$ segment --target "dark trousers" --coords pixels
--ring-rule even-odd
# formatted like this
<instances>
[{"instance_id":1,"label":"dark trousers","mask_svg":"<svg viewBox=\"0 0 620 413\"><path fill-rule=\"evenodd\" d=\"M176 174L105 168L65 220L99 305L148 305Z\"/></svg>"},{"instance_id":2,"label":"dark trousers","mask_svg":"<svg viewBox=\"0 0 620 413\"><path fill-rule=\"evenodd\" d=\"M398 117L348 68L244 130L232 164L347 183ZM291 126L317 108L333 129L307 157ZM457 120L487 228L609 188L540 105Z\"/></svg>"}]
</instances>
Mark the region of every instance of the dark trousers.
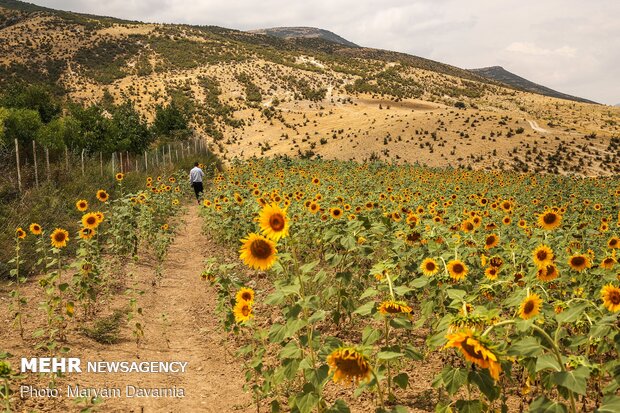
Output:
<instances>
[{"instance_id":1,"label":"dark trousers","mask_svg":"<svg viewBox=\"0 0 620 413\"><path fill-rule=\"evenodd\" d=\"M192 185L193 188L197 199L199 200L200 196L200 195L203 191L203 183L201 182L193 182Z\"/></svg>"}]
</instances>

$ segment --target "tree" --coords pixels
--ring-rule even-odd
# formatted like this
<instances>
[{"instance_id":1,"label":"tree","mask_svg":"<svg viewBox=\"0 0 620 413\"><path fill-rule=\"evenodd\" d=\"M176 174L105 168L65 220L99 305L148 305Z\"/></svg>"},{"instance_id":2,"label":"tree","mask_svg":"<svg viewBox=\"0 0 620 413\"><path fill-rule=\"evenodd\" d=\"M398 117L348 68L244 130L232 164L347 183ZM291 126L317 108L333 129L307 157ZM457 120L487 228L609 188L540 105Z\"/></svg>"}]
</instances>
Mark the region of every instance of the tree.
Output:
<instances>
[{"instance_id":1,"label":"tree","mask_svg":"<svg viewBox=\"0 0 620 413\"><path fill-rule=\"evenodd\" d=\"M138 113L130 102L127 102L114 108L111 126L111 130L116 150L126 150L135 153L140 153L149 147L153 140L152 135L149 129L146 121L143 116Z\"/></svg>"},{"instance_id":2,"label":"tree","mask_svg":"<svg viewBox=\"0 0 620 413\"><path fill-rule=\"evenodd\" d=\"M66 146L74 150L82 149L85 145L81 140L81 132L79 123L73 116L65 116L67 117L57 118L40 128L37 134L37 142L41 145L45 146L51 149L62 149Z\"/></svg>"},{"instance_id":3,"label":"tree","mask_svg":"<svg viewBox=\"0 0 620 413\"><path fill-rule=\"evenodd\" d=\"M29 85L25 85L21 83L13 83L6 88L3 94L0 98L0 105L8 108L29 109L34 110L38 112L41 120L45 123L49 122L61 113L61 106L49 86L36 84Z\"/></svg>"},{"instance_id":4,"label":"tree","mask_svg":"<svg viewBox=\"0 0 620 413\"><path fill-rule=\"evenodd\" d=\"M187 139L191 134L189 127L188 121L185 115L176 104L173 102L166 106L157 105L155 119L152 126L152 132L159 137L163 138L166 140L178 141Z\"/></svg>"},{"instance_id":5,"label":"tree","mask_svg":"<svg viewBox=\"0 0 620 413\"><path fill-rule=\"evenodd\" d=\"M25 148L31 148L31 142L36 139L37 134L42 125L41 119L39 113L36 111L28 109L10 109L8 115L4 120L4 133L5 139L9 144L17 139L20 145Z\"/></svg>"}]
</instances>

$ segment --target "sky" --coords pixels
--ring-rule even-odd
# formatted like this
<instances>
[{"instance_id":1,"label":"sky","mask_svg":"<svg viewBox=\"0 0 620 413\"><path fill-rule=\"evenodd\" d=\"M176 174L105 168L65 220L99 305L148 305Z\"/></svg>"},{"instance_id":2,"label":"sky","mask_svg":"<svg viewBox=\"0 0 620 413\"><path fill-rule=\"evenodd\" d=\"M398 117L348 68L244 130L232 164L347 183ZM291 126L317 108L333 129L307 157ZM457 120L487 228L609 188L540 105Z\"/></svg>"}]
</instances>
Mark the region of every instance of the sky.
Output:
<instances>
[{"instance_id":1,"label":"sky","mask_svg":"<svg viewBox=\"0 0 620 413\"><path fill-rule=\"evenodd\" d=\"M329 30L359 45L408 53L465 68L475 68L498 65L524 78L562 92L612 105L620 102L620 0L383 0L379 1L351 0L244 0L28 0L33 3L52 8L150 22L213 25L242 30L284 26L311 26Z\"/></svg>"}]
</instances>

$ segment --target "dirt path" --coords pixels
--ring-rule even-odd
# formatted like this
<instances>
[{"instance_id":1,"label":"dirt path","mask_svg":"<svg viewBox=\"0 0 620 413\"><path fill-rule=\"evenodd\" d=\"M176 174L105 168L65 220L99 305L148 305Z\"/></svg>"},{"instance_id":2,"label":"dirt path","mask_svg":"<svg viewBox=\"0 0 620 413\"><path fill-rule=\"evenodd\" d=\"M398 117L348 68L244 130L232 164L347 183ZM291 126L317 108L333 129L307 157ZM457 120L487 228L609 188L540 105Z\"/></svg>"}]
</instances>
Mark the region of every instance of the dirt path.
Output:
<instances>
[{"instance_id":1,"label":"dirt path","mask_svg":"<svg viewBox=\"0 0 620 413\"><path fill-rule=\"evenodd\" d=\"M546 133L548 132L546 129L542 128L538 125L536 121L528 120L527 120L533 130L542 133Z\"/></svg>"},{"instance_id":2,"label":"dirt path","mask_svg":"<svg viewBox=\"0 0 620 413\"><path fill-rule=\"evenodd\" d=\"M80 411L73 398L67 396L67 386L100 389L104 388L119 389L122 397L107 397L95 410L102 412L247 412L254 411L250 395L243 391L244 377L239 365L230 354L234 351L234 346L228 344L226 334L218 323L221 316L216 313L217 296L213 287L200 278L204 259L215 254L219 249L201 233L202 222L196 205L191 205L177 229L177 235L168 252L161 281L154 287L154 267L146 262L128 266L133 279L144 293L138 299L139 306L143 309L144 341L138 348L133 338L131 325L121 328L119 343L107 345L98 343L85 337L75 328L69 332L67 344L70 348L69 357L79 357L84 365L89 361L165 361L188 362L185 373L92 373L88 372L68 374L57 382L61 398L19 396L20 385L30 385L40 388L48 388L49 377L29 373L12 389L17 392L14 401L18 411ZM9 361L19 370L19 358L37 356L30 334L43 319L35 303L41 300L41 291L35 280L27 284L25 292L32 304L28 309L25 341L21 340L12 328L0 330L0 351L8 351L15 356ZM127 397L127 385L149 389L174 388L178 396L183 389L184 397ZM102 309L124 308L128 300L121 292L100 303ZM2 300L0 310L0 320L8 321L5 287L0 286Z\"/></svg>"}]
</instances>

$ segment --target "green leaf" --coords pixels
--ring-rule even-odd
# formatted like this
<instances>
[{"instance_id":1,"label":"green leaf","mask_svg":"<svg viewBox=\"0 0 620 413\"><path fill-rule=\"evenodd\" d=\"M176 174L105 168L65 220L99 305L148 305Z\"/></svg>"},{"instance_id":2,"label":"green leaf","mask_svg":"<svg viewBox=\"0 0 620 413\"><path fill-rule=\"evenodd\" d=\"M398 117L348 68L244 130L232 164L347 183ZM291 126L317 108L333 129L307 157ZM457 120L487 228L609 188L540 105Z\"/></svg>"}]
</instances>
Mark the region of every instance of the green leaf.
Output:
<instances>
[{"instance_id":1,"label":"green leaf","mask_svg":"<svg viewBox=\"0 0 620 413\"><path fill-rule=\"evenodd\" d=\"M560 313L556 315L556 319L558 323L569 323L577 321L583 314L589 303L581 303L574 306L571 306L567 309Z\"/></svg>"},{"instance_id":2,"label":"green leaf","mask_svg":"<svg viewBox=\"0 0 620 413\"><path fill-rule=\"evenodd\" d=\"M441 374L441 378L446 389L450 395L455 394L465 383L467 379L468 373L467 369L461 368L454 368L450 366L446 366Z\"/></svg>"},{"instance_id":3,"label":"green leaf","mask_svg":"<svg viewBox=\"0 0 620 413\"><path fill-rule=\"evenodd\" d=\"M354 314L358 314L364 316L370 315L372 313L376 312L376 302L374 301L370 301L357 308L353 313Z\"/></svg>"},{"instance_id":4,"label":"green leaf","mask_svg":"<svg viewBox=\"0 0 620 413\"><path fill-rule=\"evenodd\" d=\"M479 400L457 400L455 404L456 409L460 413L480 413L485 409L485 405Z\"/></svg>"},{"instance_id":5,"label":"green leaf","mask_svg":"<svg viewBox=\"0 0 620 413\"><path fill-rule=\"evenodd\" d=\"M312 392L310 392L303 394L297 395L295 404L298 409L300 413L310 413L319 402L319 397Z\"/></svg>"},{"instance_id":6,"label":"green leaf","mask_svg":"<svg viewBox=\"0 0 620 413\"><path fill-rule=\"evenodd\" d=\"M364 300L367 298L373 297L377 295L378 293L378 292L375 288L371 287L365 290L359 298L360 300Z\"/></svg>"},{"instance_id":7,"label":"green leaf","mask_svg":"<svg viewBox=\"0 0 620 413\"><path fill-rule=\"evenodd\" d=\"M341 399L337 399L332 406L331 406L324 412L327 413L350 413L350 410L346 403Z\"/></svg>"},{"instance_id":8,"label":"green leaf","mask_svg":"<svg viewBox=\"0 0 620 413\"><path fill-rule=\"evenodd\" d=\"M377 359L382 360L390 360L402 357L404 354L399 352L387 351L380 351L377 355Z\"/></svg>"},{"instance_id":9,"label":"green leaf","mask_svg":"<svg viewBox=\"0 0 620 413\"><path fill-rule=\"evenodd\" d=\"M423 354L419 353L416 348L412 345L408 344L403 348L405 357L406 357L413 360L420 361L424 359L424 358Z\"/></svg>"},{"instance_id":10,"label":"green leaf","mask_svg":"<svg viewBox=\"0 0 620 413\"><path fill-rule=\"evenodd\" d=\"M362 344L366 346L371 346L382 337L383 334L381 330L376 329L370 326L366 326L362 332Z\"/></svg>"},{"instance_id":11,"label":"green leaf","mask_svg":"<svg viewBox=\"0 0 620 413\"><path fill-rule=\"evenodd\" d=\"M596 413L615 413L620 412L620 397L615 395L611 395L604 398L602 404L596 411Z\"/></svg>"},{"instance_id":12,"label":"green leaf","mask_svg":"<svg viewBox=\"0 0 620 413\"><path fill-rule=\"evenodd\" d=\"M529 409L529 413L567 413L567 409L565 405L557 402L553 401L543 396L536 399L530 404Z\"/></svg>"},{"instance_id":13,"label":"green leaf","mask_svg":"<svg viewBox=\"0 0 620 413\"><path fill-rule=\"evenodd\" d=\"M301 358L302 354L302 352L295 341L290 341L286 346L282 348L279 355L280 359L292 359Z\"/></svg>"},{"instance_id":14,"label":"green leaf","mask_svg":"<svg viewBox=\"0 0 620 413\"><path fill-rule=\"evenodd\" d=\"M403 296L407 294L408 292L413 291L413 289L406 286L402 286L402 285L394 288L394 293L395 291L396 295Z\"/></svg>"},{"instance_id":15,"label":"green leaf","mask_svg":"<svg viewBox=\"0 0 620 413\"><path fill-rule=\"evenodd\" d=\"M526 337L512 344L508 350L508 355L518 356L522 356L533 357L537 356L542 353L543 348L539 342L536 338L529 336L531 337Z\"/></svg>"},{"instance_id":16,"label":"green leaf","mask_svg":"<svg viewBox=\"0 0 620 413\"><path fill-rule=\"evenodd\" d=\"M453 300L458 300L463 301L466 295L466 291L458 289L447 289L446 292L449 298Z\"/></svg>"},{"instance_id":17,"label":"green leaf","mask_svg":"<svg viewBox=\"0 0 620 413\"><path fill-rule=\"evenodd\" d=\"M326 316L326 311L322 310L318 310L320 311L316 311L313 315L309 317L308 322L310 324L316 323L316 322L324 320Z\"/></svg>"},{"instance_id":18,"label":"green leaf","mask_svg":"<svg viewBox=\"0 0 620 413\"><path fill-rule=\"evenodd\" d=\"M430 280L428 277L420 277L411 281L409 284L412 287L418 289L422 288L429 284Z\"/></svg>"},{"instance_id":19,"label":"green leaf","mask_svg":"<svg viewBox=\"0 0 620 413\"><path fill-rule=\"evenodd\" d=\"M562 369L560 364L554 354L545 354L538 357L536 361L536 372L547 369L550 369L556 372L560 372Z\"/></svg>"},{"instance_id":20,"label":"green leaf","mask_svg":"<svg viewBox=\"0 0 620 413\"><path fill-rule=\"evenodd\" d=\"M551 379L552 383L553 383L579 394L586 395L587 379L590 375L590 371L586 366L581 366L574 370L566 372L567 371L557 372L552 374Z\"/></svg>"},{"instance_id":21,"label":"green leaf","mask_svg":"<svg viewBox=\"0 0 620 413\"><path fill-rule=\"evenodd\" d=\"M496 385L494 379L490 375L487 369L482 370L469 371L468 380L472 383L476 384L482 393L491 401L496 400L500 395L500 390Z\"/></svg>"},{"instance_id":22,"label":"green leaf","mask_svg":"<svg viewBox=\"0 0 620 413\"><path fill-rule=\"evenodd\" d=\"M408 385L409 380L409 376L405 373L403 372L393 377L393 381L402 389L406 389Z\"/></svg>"},{"instance_id":23,"label":"green leaf","mask_svg":"<svg viewBox=\"0 0 620 413\"><path fill-rule=\"evenodd\" d=\"M319 264L320 260L317 260L312 262L304 264L300 268L301 273L304 274L304 275L309 273Z\"/></svg>"},{"instance_id":24,"label":"green leaf","mask_svg":"<svg viewBox=\"0 0 620 413\"><path fill-rule=\"evenodd\" d=\"M285 300L286 296L281 292L283 291L278 290L271 294L265 299L265 303L269 305L275 306L279 305Z\"/></svg>"},{"instance_id":25,"label":"green leaf","mask_svg":"<svg viewBox=\"0 0 620 413\"><path fill-rule=\"evenodd\" d=\"M403 328L401 329L413 329L412 324L410 320L403 317L395 317L390 320L390 326L397 329Z\"/></svg>"}]
</instances>

